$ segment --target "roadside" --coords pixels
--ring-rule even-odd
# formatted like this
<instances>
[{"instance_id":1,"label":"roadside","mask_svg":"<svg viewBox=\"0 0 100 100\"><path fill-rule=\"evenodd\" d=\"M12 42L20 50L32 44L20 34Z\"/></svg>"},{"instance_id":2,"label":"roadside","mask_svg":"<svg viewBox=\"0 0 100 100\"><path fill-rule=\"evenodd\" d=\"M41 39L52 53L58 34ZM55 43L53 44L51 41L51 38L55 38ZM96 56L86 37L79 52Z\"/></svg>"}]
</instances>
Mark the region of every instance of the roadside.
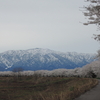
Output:
<instances>
[{"instance_id":1,"label":"roadside","mask_svg":"<svg viewBox=\"0 0 100 100\"><path fill-rule=\"evenodd\" d=\"M100 79L98 85L94 87L94 88L87 92L75 99L73 100L100 100Z\"/></svg>"}]
</instances>

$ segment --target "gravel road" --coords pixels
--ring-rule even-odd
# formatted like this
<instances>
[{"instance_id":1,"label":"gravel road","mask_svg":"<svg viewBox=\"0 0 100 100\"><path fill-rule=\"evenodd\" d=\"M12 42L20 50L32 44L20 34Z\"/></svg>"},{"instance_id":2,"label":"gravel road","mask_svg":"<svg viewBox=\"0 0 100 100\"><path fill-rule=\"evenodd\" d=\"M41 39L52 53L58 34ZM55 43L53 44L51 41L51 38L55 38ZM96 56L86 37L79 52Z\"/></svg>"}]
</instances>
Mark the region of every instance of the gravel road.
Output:
<instances>
[{"instance_id":1,"label":"gravel road","mask_svg":"<svg viewBox=\"0 0 100 100\"><path fill-rule=\"evenodd\" d=\"M99 84L95 87L89 91L87 92L75 99L73 100L100 100L100 81L99 79Z\"/></svg>"}]
</instances>

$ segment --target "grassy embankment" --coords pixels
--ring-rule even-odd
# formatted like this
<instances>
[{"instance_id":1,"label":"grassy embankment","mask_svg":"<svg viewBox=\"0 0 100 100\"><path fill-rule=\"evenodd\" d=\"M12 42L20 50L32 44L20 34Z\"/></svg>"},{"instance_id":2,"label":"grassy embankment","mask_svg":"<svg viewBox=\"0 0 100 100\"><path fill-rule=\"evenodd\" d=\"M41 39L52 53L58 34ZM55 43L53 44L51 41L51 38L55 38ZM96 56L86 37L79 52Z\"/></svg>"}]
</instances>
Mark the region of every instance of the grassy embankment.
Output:
<instances>
[{"instance_id":1,"label":"grassy embankment","mask_svg":"<svg viewBox=\"0 0 100 100\"><path fill-rule=\"evenodd\" d=\"M62 77L36 77L31 76L27 77L18 77L20 78L12 77L0 77L0 100L71 100L76 97L90 89L95 86L98 82L96 79L88 78L76 78L70 77L72 78Z\"/></svg>"}]
</instances>

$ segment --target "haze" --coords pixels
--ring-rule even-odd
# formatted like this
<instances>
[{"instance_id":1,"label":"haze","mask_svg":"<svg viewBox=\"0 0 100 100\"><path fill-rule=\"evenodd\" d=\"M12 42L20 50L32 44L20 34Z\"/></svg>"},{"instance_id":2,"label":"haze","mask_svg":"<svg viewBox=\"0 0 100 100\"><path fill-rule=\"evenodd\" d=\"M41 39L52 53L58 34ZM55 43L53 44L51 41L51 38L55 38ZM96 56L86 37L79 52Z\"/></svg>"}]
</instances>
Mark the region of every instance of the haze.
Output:
<instances>
[{"instance_id":1,"label":"haze","mask_svg":"<svg viewBox=\"0 0 100 100\"><path fill-rule=\"evenodd\" d=\"M79 22L85 22L86 20L79 7L81 7L87 4L82 0L77 0L77 2L74 0L0 0L0 53L10 50L23 50L35 48L47 48L53 50L65 52L73 52L92 53L96 53L99 48L99 43L92 38L93 34L97 34L100 32L95 30L98 28L94 25L86 26Z\"/></svg>"}]
</instances>

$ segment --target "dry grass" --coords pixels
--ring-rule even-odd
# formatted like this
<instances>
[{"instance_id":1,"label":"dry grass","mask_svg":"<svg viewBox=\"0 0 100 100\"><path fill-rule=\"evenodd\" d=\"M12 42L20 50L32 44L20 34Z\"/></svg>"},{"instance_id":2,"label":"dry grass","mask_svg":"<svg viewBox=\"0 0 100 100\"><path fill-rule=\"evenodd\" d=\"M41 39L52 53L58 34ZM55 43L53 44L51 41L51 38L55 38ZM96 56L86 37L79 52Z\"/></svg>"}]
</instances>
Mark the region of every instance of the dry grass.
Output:
<instances>
[{"instance_id":1,"label":"dry grass","mask_svg":"<svg viewBox=\"0 0 100 100\"><path fill-rule=\"evenodd\" d=\"M18 77L20 78L12 77L0 77L0 100L71 100L76 97L92 88L93 87L98 84L98 81L96 79L88 78L78 78L70 77L72 78L62 77L39 77L37 78L33 76L29 77Z\"/></svg>"}]
</instances>

